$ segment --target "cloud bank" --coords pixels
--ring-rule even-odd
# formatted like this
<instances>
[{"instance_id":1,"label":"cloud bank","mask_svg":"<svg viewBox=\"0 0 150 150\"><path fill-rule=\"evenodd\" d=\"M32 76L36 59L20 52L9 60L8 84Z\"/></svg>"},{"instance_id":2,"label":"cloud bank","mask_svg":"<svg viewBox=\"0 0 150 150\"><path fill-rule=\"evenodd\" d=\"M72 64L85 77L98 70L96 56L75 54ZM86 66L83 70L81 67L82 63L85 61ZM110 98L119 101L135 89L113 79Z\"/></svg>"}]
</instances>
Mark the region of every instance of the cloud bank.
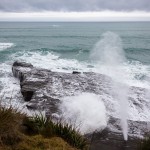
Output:
<instances>
[{"instance_id":1,"label":"cloud bank","mask_svg":"<svg viewBox=\"0 0 150 150\"><path fill-rule=\"evenodd\" d=\"M150 9L150 1L148 0L0 0L0 11L3 12L28 12L55 11L63 11L72 12L70 11L76 12L95 11L102 11L106 10L117 11L148 11L149 13Z\"/></svg>"}]
</instances>

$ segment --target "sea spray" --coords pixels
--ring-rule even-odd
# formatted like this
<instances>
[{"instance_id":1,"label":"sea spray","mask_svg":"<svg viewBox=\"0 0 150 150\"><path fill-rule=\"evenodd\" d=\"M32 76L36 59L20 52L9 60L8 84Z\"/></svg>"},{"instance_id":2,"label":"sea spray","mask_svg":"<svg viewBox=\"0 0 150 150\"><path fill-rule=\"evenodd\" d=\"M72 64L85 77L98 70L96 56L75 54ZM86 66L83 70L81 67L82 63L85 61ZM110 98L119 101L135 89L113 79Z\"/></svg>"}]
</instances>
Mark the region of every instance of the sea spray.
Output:
<instances>
[{"instance_id":1,"label":"sea spray","mask_svg":"<svg viewBox=\"0 0 150 150\"><path fill-rule=\"evenodd\" d=\"M105 69L105 73L112 78L114 82L112 84L112 92L114 93L116 100L117 98L120 105L120 109L121 127L123 132L124 140L127 140L128 136L128 125L127 121L128 107L128 88L124 83L123 85L122 81L127 79L125 79L125 76L127 72L122 68L123 64L126 60L124 52L122 47L122 43L121 38L116 34L111 32L107 32L102 35L100 40L95 46L91 52L91 59L95 61L99 64L100 64L99 67L104 66Z\"/></svg>"},{"instance_id":2,"label":"sea spray","mask_svg":"<svg viewBox=\"0 0 150 150\"><path fill-rule=\"evenodd\" d=\"M120 37L116 34L112 32L107 32L103 34L102 35L100 41L98 41L92 50L90 55L91 59L102 63L108 66L114 66L114 67L119 65L126 60L125 57L124 50L123 52L122 46L122 42Z\"/></svg>"},{"instance_id":3,"label":"sea spray","mask_svg":"<svg viewBox=\"0 0 150 150\"><path fill-rule=\"evenodd\" d=\"M13 46L14 46L14 43L1 43L0 41L0 51L4 50Z\"/></svg>"},{"instance_id":4,"label":"sea spray","mask_svg":"<svg viewBox=\"0 0 150 150\"><path fill-rule=\"evenodd\" d=\"M60 109L62 112L62 116L64 120L66 122L79 127L80 130L82 134L94 132L96 130L100 130L106 127L107 125L107 119L105 106L103 102L98 95L97 95L90 93L81 93L81 94L74 96L69 97L65 97L62 101L61 106L60 104Z\"/></svg>"},{"instance_id":5,"label":"sea spray","mask_svg":"<svg viewBox=\"0 0 150 150\"><path fill-rule=\"evenodd\" d=\"M127 142L128 136L128 126L127 119L128 115L127 117L128 113L128 95L127 97L128 93L128 86L124 85L126 84L121 84L119 81L117 84L117 82L113 84L112 89L113 87L113 91L116 95L116 97L119 101L120 107L119 113L120 111L121 122L120 122L124 138L124 140L126 140Z\"/></svg>"}]
</instances>

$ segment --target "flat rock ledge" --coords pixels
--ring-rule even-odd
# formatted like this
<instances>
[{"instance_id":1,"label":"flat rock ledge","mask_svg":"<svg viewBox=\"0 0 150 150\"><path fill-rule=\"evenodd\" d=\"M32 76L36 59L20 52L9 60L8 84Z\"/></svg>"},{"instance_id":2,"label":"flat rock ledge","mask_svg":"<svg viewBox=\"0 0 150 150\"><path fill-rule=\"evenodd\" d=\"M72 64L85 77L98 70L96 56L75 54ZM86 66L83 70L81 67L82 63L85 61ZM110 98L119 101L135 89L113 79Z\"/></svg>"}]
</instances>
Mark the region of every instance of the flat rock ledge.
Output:
<instances>
[{"instance_id":1,"label":"flat rock ledge","mask_svg":"<svg viewBox=\"0 0 150 150\"><path fill-rule=\"evenodd\" d=\"M12 70L14 77L18 78L20 82L20 88L24 99L27 103L26 108L34 110L45 110L47 115L48 116L57 113L58 115L59 111L58 105L62 102L59 100L66 96L72 96L82 92L86 92L93 93L101 95L106 94L104 95L109 95L111 88L112 82L110 78L104 75L96 73L90 72L81 73L77 71L74 71L71 73L54 72L46 69L37 68L33 66L33 65L29 63L17 61L13 63ZM112 106L113 104L106 99L103 100L106 105L106 109L110 111L110 118L108 123L108 127L102 132L96 132L85 136L91 141L90 150L137 150L138 143L140 139L136 137L138 132L140 135L144 135L149 132L148 128L150 125L148 122L141 122L128 120L129 128L129 137L128 141L124 141L123 138L120 126L120 119L114 118L116 117L111 116ZM143 94L144 89L139 89L136 87L131 87L131 95L133 91L139 95L139 93ZM130 100L134 102L134 97L130 96ZM136 107L141 107L138 103Z\"/></svg>"}]
</instances>

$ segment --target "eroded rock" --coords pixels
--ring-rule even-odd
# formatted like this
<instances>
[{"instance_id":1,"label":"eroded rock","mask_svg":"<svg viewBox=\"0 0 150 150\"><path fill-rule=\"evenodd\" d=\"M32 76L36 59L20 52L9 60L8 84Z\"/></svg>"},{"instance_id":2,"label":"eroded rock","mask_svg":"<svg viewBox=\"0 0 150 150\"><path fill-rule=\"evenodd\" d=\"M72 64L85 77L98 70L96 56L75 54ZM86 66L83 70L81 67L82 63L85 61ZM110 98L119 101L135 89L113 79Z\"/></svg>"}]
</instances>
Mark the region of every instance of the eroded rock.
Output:
<instances>
[{"instance_id":1,"label":"eroded rock","mask_svg":"<svg viewBox=\"0 0 150 150\"><path fill-rule=\"evenodd\" d=\"M91 72L87 72L83 73L75 72L72 73L54 72L46 69L36 68L32 66L34 65L23 62L14 62L12 69L14 76L18 78L20 82L21 91L25 101L28 101L27 108L30 109L37 109L39 110L44 109L48 115L55 114L59 112L58 106L62 98L66 96L73 96L85 92L98 94L104 103L106 107L108 115L110 118L108 123L108 127L114 137L122 137L122 134L120 126L120 120L118 115L119 113L115 110L119 110L117 105L118 101L116 96L113 90L113 86L111 78L105 75L100 74ZM145 89L137 87L130 87L129 92L128 99L130 107L138 110L138 114L143 113L144 108L150 108L150 102L145 97L147 91ZM132 121L132 116L129 110L129 115L131 119L128 120L129 128L129 136L138 135L143 135L147 132L149 132L149 126L150 126L148 122L140 121ZM104 145L107 145L107 137L104 143ZM120 145L116 150L122 146ZM144 117L150 117L149 115ZM95 146L93 150L96 150ZM123 138L122 140L121 145L123 142ZM110 144L111 147L111 141Z\"/></svg>"}]
</instances>

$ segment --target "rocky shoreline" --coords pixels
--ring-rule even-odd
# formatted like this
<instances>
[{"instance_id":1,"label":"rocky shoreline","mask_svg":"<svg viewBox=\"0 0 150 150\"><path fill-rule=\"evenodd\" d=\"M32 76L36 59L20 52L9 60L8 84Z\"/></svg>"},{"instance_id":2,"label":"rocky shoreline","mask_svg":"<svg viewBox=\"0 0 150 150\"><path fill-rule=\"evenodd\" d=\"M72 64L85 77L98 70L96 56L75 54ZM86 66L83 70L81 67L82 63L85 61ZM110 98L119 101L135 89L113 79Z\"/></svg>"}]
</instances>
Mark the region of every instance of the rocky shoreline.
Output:
<instances>
[{"instance_id":1,"label":"rocky shoreline","mask_svg":"<svg viewBox=\"0 0 150 150\"><path fill-rule=\"evenodd\" d=\"M94 93L100 95L104 94L109 95L109 91L111 91L111 82L112 82L110 78L104 75L91 72L82 73L75 71L71 73L54 72L49 70L34 67L32 64L21 62L15 61L12 67L13 76L20 80L20 86L21 92L24 98L27 103L26 108L34 110L45 110L47 117L55 113L59 113L58 106L62 97L67 96L72 96L79 93L84 92ZM139 139L136 137L138 132L141 135L145 135L149 130L149 122L143 122L128 120L129 128L129 139L126 143L123 138L120 126L120 119L115 118L111 113L109 113L110 118L109 119L107 128L102 132L97 132L86 136L92 141L90 150L97 150L100 148L103 150L109 149L114 150L121 150L125 149L128 150L132 150L137 149L137 146ZM144 90L136 87L132 87L131 91L131 96L133 91L138 94L143 92ZM113 104L104 99L104 101L108 110L113 112L112 108ZM134 98L130 96L130 101L135 101L136 102ZM137 102L136 107L141 107Z\"/></svg>"}]
</instances>

